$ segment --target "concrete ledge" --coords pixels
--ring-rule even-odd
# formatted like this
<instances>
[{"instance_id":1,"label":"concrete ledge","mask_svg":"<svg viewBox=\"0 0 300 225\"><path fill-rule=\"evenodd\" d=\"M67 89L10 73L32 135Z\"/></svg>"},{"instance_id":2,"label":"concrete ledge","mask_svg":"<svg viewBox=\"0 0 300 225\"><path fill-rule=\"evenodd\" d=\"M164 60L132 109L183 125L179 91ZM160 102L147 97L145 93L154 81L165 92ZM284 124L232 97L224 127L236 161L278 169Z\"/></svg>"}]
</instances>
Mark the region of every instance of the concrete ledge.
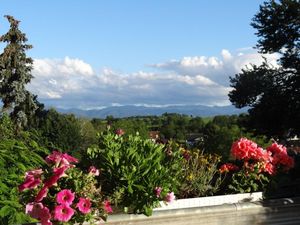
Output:
<instances>
[{"instance_id":1,"label":"concrete ledge","mask_svg":"<svg viewBox=\"0 0 300 225\"><path fill-rule=\"evenodd\" d=\"M157 225L155 224L164 225L194 225L198 224L200 225L204 224L213 225L249 225L272 224L276 225L295 224L300 224L300 198L292 198L290 199L280 199L255 202L249 202L209 206L167 210L161 211L155 211L151 217L147 217L143 215L128 215L124 214L116 215L111 215L106 223L101 223L99 224L120 225Z\"/></svg>"},{"instance_id":2,"label":"concrete ledge","mask_svg":"<svg viewBox=\"0 0 300 225\"><path fill-rule=\"evenodd\" d=\"M243 202L210 206L197 207L178 209L170 209L159 211L154 211L153 215L149 217L143 215L127 214L120 214L110 215L107 222L100 222L97 224L118 225L300 225L300 197L297 198L287 198L249 202ZM29 225L40 225L40 223L33 223Z\"/></svg>"}]
</instances>

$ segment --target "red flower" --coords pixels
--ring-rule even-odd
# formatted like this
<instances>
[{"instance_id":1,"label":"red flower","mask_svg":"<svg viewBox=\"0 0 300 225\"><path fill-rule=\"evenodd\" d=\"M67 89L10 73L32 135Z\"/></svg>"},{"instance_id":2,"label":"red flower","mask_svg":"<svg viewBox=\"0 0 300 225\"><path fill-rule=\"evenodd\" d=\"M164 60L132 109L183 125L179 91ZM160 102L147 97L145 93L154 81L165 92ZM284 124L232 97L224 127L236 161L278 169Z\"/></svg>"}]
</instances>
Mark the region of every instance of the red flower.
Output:
<instances>
[{"instance_id":1,"label":"red flower","mask_svg":"<svg viewBox=\"0 0 300 225\"><path fill-rule=\"evenodd\" d=\"M39 202L43 200L43 198L47 196L48 191L48 187L44 186L38 193L35 199L35 202Z\"/></svg>"},{"instance_id":2,"label":"red flower","mask_svg":"<svg viewBox=\"0 0 300 225\"><path fill-rule=\"evenodd\" d=\"M104 211L107 213L112 213L113 211L109 201L107 200L106 200L103 202L104 206Z\"/></svg>"},{"instance_id":3,"label":"red flower","mask_svg":"<svg viewBox=\"0 0 300 225\"><path fill-rule=\"evenodd\" d=\"M225 163L227 164L223 164L220 168L219 170L221 174L222 173L233 172L239 170L239 167L231 163Z\"/></svg>"}]
</instances>

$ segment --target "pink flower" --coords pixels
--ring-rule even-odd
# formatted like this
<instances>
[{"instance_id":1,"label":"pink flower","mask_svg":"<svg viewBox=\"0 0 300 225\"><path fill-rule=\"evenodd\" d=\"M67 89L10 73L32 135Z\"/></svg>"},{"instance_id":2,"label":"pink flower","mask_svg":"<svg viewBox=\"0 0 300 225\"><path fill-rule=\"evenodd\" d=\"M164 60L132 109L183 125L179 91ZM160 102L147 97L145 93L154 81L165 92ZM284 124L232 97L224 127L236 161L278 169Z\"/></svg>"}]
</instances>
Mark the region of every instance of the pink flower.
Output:
<instances>
[{"instance_id":1,"label":"pink flower","mask_svg":"<svg viewBox=\"0 0 300 225\"><path fill-rule=\"evenodd\" d=\"M54 164L58 167L64 166L74 162L75 163L79 162L78 161L77 159L71 156L66 153L62 153L58 151L53 151L52 154L46 157L46 162L49 164Z\"/></svg>"},{"instance_id":2,"label":"pink flower","mask_svg":"<svg viewBox=\"0 0 300 225\"><path fill-rule=\"evenodd\" d=\"M39 202L43 200L43 197L44 199L47 195L48 191L48 187L44 186L38 193L35 199L35 202Z\"/></svg>"},{"instance_id":3,"label":"pink flower","mask_svg":"<svg viewBox=\"0 0 300 225\"><path fill-rule=\"evenodd\" d=\"M246 159L244 160L254 159L258 159L256 158L257 154L257 144L252 141L245 138L242 138L232 144L231 153L233 157L239 160Z\"/></svg>"},{"instance_id":4,"label":"pink flower","mask_svg":"<svg viewBox=\"0 0 300 225\"><path fill-rule=\"evenodd\" d=\"M89 169L89 173L95 176L99 176L100 174L99 169L98 169L94 166L90 166Z\"/></svg>"},{"instance_id":5,"label":"pink flower","mask_svg":"<svg viewBox=\"0 0 300 225\"><path fill-rule=\"evenodd\" d=\"M50 187L51 187L56 184L59 179L64 176L68 176L65 173L65 171L70 167L66 166L62 166L64 167L55 168L53 169L54 175L46 180L44 183L44 186L49 188Z\"/></svg>"},{"instance_id":6,"label":"pink flower","mask_svg":"<svg viewBox=\"0 0 300 225\"><path fill-rule=\"evenodd\" d=\"M57 203L62 204L71 205L75 197L74 193L70 192L72 191L68 189L65 189L61 191L57 194L56 199Z\"/></svg>"},{"instance_id":7,"label":"pink flower","mask_svg":"<svg viewBox=\"0 0 300 225\"><path fill-rule=\"evenodd\" d=\"M103 203L104 207L104 211L107 213L112 213L113 211L109 201L107 200L106 199Z\"/></svg>"},{"instance_id":8,"label":"pink flower","mask_svg":"<svg viewBox=\"0 0 300 225\"><path fill-rule=\"evenodd\" d=\"M114 132L119 136L121 136L125 134L124 130L123 130L119 128L120 129L118 129Z\"/></svg>"},{"instance_id":9,"label":"pink flower","mask_svg":"<svg viewBox=\"0 0 300 225\"><path fill-rule=\"evenodd\" d=\"M30 215L33 218L38 219L40 220L42 225L52 225L52 222L50 221L51 217L51 215L48 208L42 205L44 204L41 203L30 203L26 205L26 214Z\"/></svg>"},{"instance_id":10,"label":"pink flower","mask_svg":"<svg viewBox=\"0 0 300 225\"><path fill-rule=\"evenodd\" d=\"M162 188L160 187L155 187L154 192L157 198L159 198L162 191Z\"/></svg>"},{"instance_id":11,"label":"pink flower","mask_svg":"<svg viewBox=\"0 0 300 225\"><path fill-rule=\"evenodd\" d=\"M57 205L54 209L54 219L55 219L62 222L66 222L70 220L74 213L74 210L68 205L62 204L64 205Z\"/></svg>"},{"instance_id":12,"label":"pink flower","mask_svg":"<svg viewBox=\"0 0 300 225\"><path fill-rule=\"evenodd\" d=\"M41 182L42 181L38 178L36 178L32 176L27 176L29 177L26 177L24 182L20 185L18 187L19 191L21 192L25 190L26 189L33 189L37 187Z\"/></svg>"},{"instance_id":13,"label":"pink flower","mask_svg":"<svg viewBox=\"0 0 300 225\"><path fill-rule=\"evenodd\" d=\"M81 212L84 214L86 214L90 212L91 210L91 203L89 199L85 198L80 198L79 201L76 206L79 210Z\"/></svg>"},{"instance_id":14,"label":"pink flower","mask_svg":"<svg viewBox=\"0 0 300 225\"><path fill-rule=\"evenodd\" d=\"M27 204L25 209L25 213L29 215L33 218L38 219L40 218L42 208L44 207L42 203L38 203L32 202Z\"/></svg>"},{"instance_id":15,"label":"pink flower","mask_svg":"<svg viewBox=\"0 0 300 225\"><path fill-rule=\"evenodd\" d=\"M51 216L49 209L47 207L43 207L43 208L40 212L40 216L41 224L44 225L52 225L52 224L51 220L50 222Z\"/></svg>"},{"instance_id":16,"label":"pink flower","mask_svg":"<svg viewBox=\"0 0 300 225\"><path fill-rule=\"evenodd\" d=\"M28 171L25 173L26 177L28 176L32 176L36 178L40 178L42 173L43 173L43 170L41 169L38 169L34 170Z\"/></svg>"},{"instance_id":17,"label":"pink flower","mask_svg":"<svg viewBox=\"0 0 300 225\"><path fill-rule=\"evenodd\" d=\"M171 192L167 194L165 198L165 201L169 203L171 203L175 200L175 196L173 192Z\"/></svg>"},{"instance_id":18,"label":"pink flower","mask_svg":"<svg viewBox=\"0 0 300 225\"><path fill-rule=\"evenodd\" d=\"M41 174L44 172L40 169L36 169L36 170L27 171L25 174L25 181L18 187L20 192L25 190L26 189L33 189L37 187L41 182Z\"/></svg>"}]
</instances>

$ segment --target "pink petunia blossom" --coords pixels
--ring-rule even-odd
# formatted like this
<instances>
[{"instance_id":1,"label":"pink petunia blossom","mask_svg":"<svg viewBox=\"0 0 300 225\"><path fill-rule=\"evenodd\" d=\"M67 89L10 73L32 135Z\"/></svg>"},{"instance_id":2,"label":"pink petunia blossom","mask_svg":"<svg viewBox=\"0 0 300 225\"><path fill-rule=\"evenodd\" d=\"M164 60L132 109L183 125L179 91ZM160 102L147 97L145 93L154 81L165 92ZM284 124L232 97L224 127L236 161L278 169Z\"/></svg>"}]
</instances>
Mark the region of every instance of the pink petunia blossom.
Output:
<instances>
[{"instance_id":1,"label":"pink petunia blossom","mask_svg":"<svg viewBox=\"0 0 300 225\"><path fill-rule=\"evenodd\" d=\"M120 129L118 129L114 132L119 136L121 136L125 134L125 131L124 130L119 128Z\"/></svg>"},{"instance_id":2,"label":"pink petunia blossom","mask_svg":"<svg viewBox=\"0 0 300 225\"><path fill-rule=\"evenodd\" d=\"M104 210L106 213L112 213L113 211L109 201L107 200L106 200L103 202Z\"/></svg>"},{"instance_id":3,"label":"pink petunia blossom","mask_svg":"<svg viewBox=\"0 0 300 225\"><path fill-rule=\"evenodd\" d=\"M99 176L100 174L99 168L98 170L95 166L90 166L89 169L89 173L93 175L94 176Z\"/></svg>"},{"instance_id":4,"label":"pink petunia blossom","mask_svg":"<svg viewBox=\"0 0 300 225\"><path fill-rule=\"evenodd\" d=\"M91 210L91 203L90 199L86 198L80 198L79 201L76 206L79 210L81 212L84 214L86 214L90 212Z\"/></svg>"},{"instance_id":5,"label":"pink petunia blossom","mask_svg":"<svg viewBox=\"0 0 300 225\"><path fill-rule=\"evenodd\" d=\"M41 174L43 173L42 169L38 169L34 170L28 171L25 173L25 180L22 184L18 186L18 188L20 192L25 190L26 189L33 189L37 187L41 182Z\"/></svg>"},{"instance_id":6,"label":"pink petunia blossom","mask_svg":"<svg viewBox=\"0 0 300 225\"><path fill-rule=\"evenodd\" d=\"M35 198L35 202L39 202L43 200L47 195L48 191L48 187L44 186L38 193L36 197Z\"/></svg>"},{"instance_id":7,"label":"pink petunia blossom","mask_svg":"<svg viewBox=\"0 0 300 225\"><path fill-rule=\"evenodd\" d=\"M41 214L41 211L43 208L44 207L42 203L40 203L32 202L27 204L25 209L25 213L31 216L32 218L39 219Z\"/></svg>"},{"instance_id":8,"label":"pink petunia blossom","mask_svg":"<svg viewBox=\"0 0 300 225\"><path fill-rule=\"evenodd\" d=\"M52 224L51 220L50 222L51 216L49 209L47 207L43 207L43 208L40 212L40 220L42 225L52 225Z\"/></svg>"},{"instance_id":9,"label":"pink petunia blossom","mask_svg":"<svg viewBox=\"0 0 300 225\"><path fill-rule=\"evenodd\" d=\"M62 153L58 151L53 151L52 154L46 157L46 162L49 164L53 164L57 167L60 167L68 165L71 163L77 163L78 161L79 160L71 156L66 153Z\"/></svg>"},{"instance_id":10,"label":"pink petunia blossom","mask_svg":"<svg viewBox=\"0 0 300 225\"><path fill-rule=\"evenodd\" d=\"M165 201L169 203L171 203L175 200L175 196L173 192L171 192L167 194L165 198Z\"/></svg>"},{"instance_id":11,"label":"pink petunia blossom","mask_svg":"<svg viewBox=\"0 0 300 225\"><path fill-rule=\"evenodd\" d=\"M155 187L154 192L157 198L159 198L162 191L162 187Z\"/></svg>"},{"instance_id":12,"label":"pink petunia blossom","mask_svg":"<svg viewBox=\"0 0 300 225\"><path fill-rule=\"evenodd\" d=\"M72 190L66 189L63 190L58 193L57 194L56 199L57 203L62 204L71 205L75 197L75 194L70 191Z\"/></svg>"},{"instance_id":13,"label":"pink petunia blossom","mask_svg":"<svg viewBox=\"0 0 300 225\"><path fill-rule=\"evenodd\" d=\"M56 184L58 180L62 177L67 176L65 173L65 171L70 167L66 166L62 166L64 167L55 168L53 169L54 175L46 180L44 183L44 186L49 188L50 187L51 187Z\"/></svg>"},{"instance_id":14,"label":"pink petunia blossom","mask_svg":"<svg viewBox=\"0 0 300 225\"><path fill-rule=\"evenodd\" d=\"M32 176L27 176L29 177L26 177L24 182L22 184L18 186L18 190L21 192L27 189L33 189L37 187L41 182L41 179L40 178L36 178Z\"/></svg>"},{"instance_id":15,"label":"pink petunia blossom","mask_svg":"<svg viewBox=\"0 0 300 225\"><path fill-rule=\"evenodd\" d=\"M42 173L43 173L43 170L41 169L37 169L29 171L28 170L25 174L27 178L27 176L32 176L36 178L40 178Z\"/></svg>"},{"instance_id":16,"label":"pink petunia blossom","mask_svg":"<svg viewBox=\"0 0 300 225\"><path fill-rule=\"evenodd\" d=\"M59 220L57 221L65 222L69 221L72 217L74 213L74 210L68 205L63 204L61 205L57 205L54 209L54 219Z\"/></svg>"}]
</instances>

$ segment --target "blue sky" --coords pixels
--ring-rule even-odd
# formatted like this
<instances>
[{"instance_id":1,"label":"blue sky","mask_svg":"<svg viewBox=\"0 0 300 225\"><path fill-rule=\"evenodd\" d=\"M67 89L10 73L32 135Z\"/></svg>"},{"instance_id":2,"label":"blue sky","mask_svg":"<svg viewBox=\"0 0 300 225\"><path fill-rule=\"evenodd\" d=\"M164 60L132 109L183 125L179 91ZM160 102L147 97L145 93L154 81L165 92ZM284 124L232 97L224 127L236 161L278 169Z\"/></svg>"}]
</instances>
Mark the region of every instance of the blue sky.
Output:
<instances>
[{"instance_id":1,"label":"blue sky","mask_svg":"<svg viewBox=\"0 0 300 225\"><path fill-rule=\"evenodd\" d=\"M262 58L253 48L257 40L254 29L250 25L251 19L258 10L262 0L209 0L187 0L183 1L175 0L129 0L125 1L117 0L104 1L100 0L63 0L40 1L34 0L21 1L13 0L0 0L0 34L4 34L8 29L8 23L2 16L8 14L21 21L20 27L34 47L28 54L35 60L33 73L35 77L29 86L30 90L39 96L40 100L46 104L65 108L72 107L91 108L122 104L138 104L162 106L172 104L189 104L222 105L230 104L227 96L229 89L229 76L232 76L249 63L259 64ZM268 58L275 63L277 57L269 54Z\"/></svg>"}]
</instances>

